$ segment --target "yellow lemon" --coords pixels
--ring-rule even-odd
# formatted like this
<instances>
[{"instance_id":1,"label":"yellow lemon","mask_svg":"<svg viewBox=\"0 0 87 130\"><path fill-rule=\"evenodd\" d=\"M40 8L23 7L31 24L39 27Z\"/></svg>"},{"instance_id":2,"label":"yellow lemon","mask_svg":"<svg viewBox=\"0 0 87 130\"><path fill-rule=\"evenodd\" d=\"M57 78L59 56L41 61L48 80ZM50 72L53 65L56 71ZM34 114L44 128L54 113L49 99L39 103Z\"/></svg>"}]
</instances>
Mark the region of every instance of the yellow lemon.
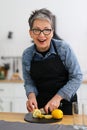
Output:
<instances>
[{"instance_id":1,"label":"yellow lemon","mask_svg":"<svg viewBox=\"0 0 87 130\"><path fill-rule=\"evenodd\" d=\"M55 119L59 119L63 118L63 114L62 110L58 109L56 109L51 112L53 113L51 113L53 118Z\"/></svg>"},{"instance_id":2,"label":"yellow lemon","mask_svg":"<svg viewBox=\"0 0 87 130\"><path fill-rule=\"evenodd\" d=\"M37 109L36 108L33 112L33 117L36 118L40 118L51 119L52 117L52 115L45 115L41 113L41 110Z\"/></svg>"},{"instance_id":3,"label":"yellow lemon","mask_svg":"<svg viewBox=\"0 0 87 130\"><path fill-rule=\"evenodd\" d=\"M41 111L39 109L35 109L33 112L33 117L36 118L41 116Z\"/></svg>"},{"instance_id":4,"label":"yellow lemon","mask_svg":"<svg viewBox=\"0 0 87 130\"><path fill-rule=\"evenodd\" d=\"M43 116L45 117L43 118L47 119L51 119L52 117L52 115L47 115L49 114Z\"/></svg>"}]
</instances>

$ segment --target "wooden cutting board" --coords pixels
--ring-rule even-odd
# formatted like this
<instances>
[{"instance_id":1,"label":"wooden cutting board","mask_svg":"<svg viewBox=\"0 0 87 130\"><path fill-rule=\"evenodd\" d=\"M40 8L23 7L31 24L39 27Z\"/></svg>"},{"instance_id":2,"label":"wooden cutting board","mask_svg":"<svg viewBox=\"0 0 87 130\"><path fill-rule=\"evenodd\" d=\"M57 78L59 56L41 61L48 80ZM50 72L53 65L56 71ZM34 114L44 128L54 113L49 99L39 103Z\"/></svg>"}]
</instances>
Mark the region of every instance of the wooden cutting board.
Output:
<instances>
[{"instance_id":1,"label":"wooden cutting board","mask_svg":"<svg viewBox=\"0 0 87 130\"><path fill-rule=\"evenodd\" d=\"M38 118L34 118L32 115L32 113L27 113L24 118L25 121L32 123L52 123L59 122L63 119L52 119L54 118L50 119L41 118L43 119Z\"/></svg>"}]
</instances>

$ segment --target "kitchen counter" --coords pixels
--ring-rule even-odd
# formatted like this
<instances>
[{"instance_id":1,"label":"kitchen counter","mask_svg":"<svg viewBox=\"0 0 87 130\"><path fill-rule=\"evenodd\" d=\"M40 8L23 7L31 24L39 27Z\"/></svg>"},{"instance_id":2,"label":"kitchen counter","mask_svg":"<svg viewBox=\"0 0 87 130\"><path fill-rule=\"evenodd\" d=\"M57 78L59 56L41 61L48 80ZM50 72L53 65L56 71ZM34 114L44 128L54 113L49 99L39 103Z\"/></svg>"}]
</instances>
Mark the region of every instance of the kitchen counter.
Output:
<instances>
[{"instance_id":1,"label":"kitchen counter","mask_svg":"<svg viewBox=\"0 0 87 130\"><path fill-rule=\"evenodd\" d=\"M24 121L24 117L26 113L15 113L11 112L13 113L9 112L0 112L0 120L8 121L13 122L24 122L27 123ZM70 125L68 124L72 125L73 123L73 116L69 115L64 115L63 119L59 122L58 123L58 124L61 124ZM56 123L56 124L57 124L57 123Z\"/></svg>"},{"instance_id":2,"label":"kitchen counter","mask_svg":"<svg viewBox=\"0 0 87 130\"><path fill-rule=\"evenodd\" d=\"M0 112L0 130L32 130L30 129L35 130L75 130L73 127L73 116L71 115L64 115L63 119L59 122L49 124L49 123L45 125L42 123L43 124L39 123L29 123L25 121L24 122L24 118L26 113L12 113L4 112ZM80 120L80 115L79 118Z\"/></svg>"},{"instance_id":3,"label":"kitchen counter","mask_svg":"<svg viewBox=\"0 0 87 130\"><path fill-rule=\"evenodd\" d=\"M10 80L6 79L4 80L0 80L0 83L24 83L24 81L22 80ZM82 84L83 82L83 84L87 84L87 80L83 80Z\"/></svg>"},{"instance_id":4,"label":"kitchen counter","mask_svg":"<svg viewBox=\"0 0 87 130\"><path fill-rule=\"evenodd\" d=\"M10 80L4 79L6 80L0 80L0 83L23 83L23 80Z\"/></svg>"},{"instance_id":5,"label":"kitchen counter","mask_svg":"<svg viewBox=\"0 0 87 130\"><path fill-rule=\"evenodd\" d=\"M17 121L18 122L25 122L24 119L24 117L26 113L20 113L6 112L0 112L0 120L8 121L13 122Z\"/></svg>"}]
</instances>

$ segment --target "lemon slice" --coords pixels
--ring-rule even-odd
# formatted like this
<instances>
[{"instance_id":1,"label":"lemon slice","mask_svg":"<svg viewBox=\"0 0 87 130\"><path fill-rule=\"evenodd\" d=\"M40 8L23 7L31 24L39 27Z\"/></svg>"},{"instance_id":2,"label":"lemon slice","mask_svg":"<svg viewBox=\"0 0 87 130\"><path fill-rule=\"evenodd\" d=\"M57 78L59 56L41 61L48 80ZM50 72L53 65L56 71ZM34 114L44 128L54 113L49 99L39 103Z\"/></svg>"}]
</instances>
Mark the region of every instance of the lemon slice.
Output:
<instances>
[{"instance_id":1,"label":"lemon slice","mask_svg":"<svg viewBox=\"0 0 87 130\"><path fill-rule=\"evenodd\" d=\"M33 112L33 117L36 118L40 117L41 115L41 111L39 109L35 109Z\"/></svg>"},{"instance_id":2,"label":"lemon slice","mask_svg":"<svg viewBox=\"0 0 87 130\"><path fill-rule=\"evenodd\" d=\"M47 115L41 113L41 110L37 109L36 108L33 112L33 117L36 118L40 118L51 119L52 117L52 115L51 114L47 114Z\"/></svg>"},{"instance_id":3,"label":"lemon slice","mask_svg":"<svg viewBox=\"0 0 87 130\"><path fill-rule=\"evenodd\" d=\"M44 118L47 119L51 119L52 117L52 115L44 115Z\"/></svg>"},{"instance_id":4,"label":"lemon slice","mask_svg":"<svg viewBox=\"0 0 87 130\"><path fill-rule=\"evenodd\" d=\"M37 118L45 118L45 115L41 114L40 116L39 114Z\"/></svg>"}]
</instances>

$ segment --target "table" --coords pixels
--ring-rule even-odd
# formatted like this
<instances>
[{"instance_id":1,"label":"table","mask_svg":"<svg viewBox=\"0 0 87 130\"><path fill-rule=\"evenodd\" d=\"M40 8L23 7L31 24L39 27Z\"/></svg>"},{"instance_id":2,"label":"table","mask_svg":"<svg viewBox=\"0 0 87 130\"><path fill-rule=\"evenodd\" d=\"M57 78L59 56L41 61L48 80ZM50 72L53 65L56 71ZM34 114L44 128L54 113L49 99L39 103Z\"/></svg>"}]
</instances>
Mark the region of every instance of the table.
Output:
<instances>
[{"instance_id":1,"label":"table","mask_svg":"<svg viewBox=\"0 0 87 130\"><path fill-rule=\"evenodd\" d=\"M16 122L14 121L19 122L24 122L27 123L24 121L24 117L26 113L20 113L6 112L0 112L0 120L8 121L12 122ZM73 116L71 115L64 115L63 119L59 122L58 121L58 125L59 124L72 125L73 123ZM56 123L56 124L57 124L57 123Z\"/></svg>"},{"instance_id":2,"label":"table","mask_svg":"<svg viewBox=\"0 0 87 130\"><path fill-rule=\"evenodd\" d=\"M28 114L26 113L21 113L5 112L0 112L0 130L32 130L30 129L35 130L75 130L75 128L73 126L73 116L71 115L64 115L63 119L59 122L49 124L48 122L48 124L32 123L31 123L24 121L25 114ZM80 114L79 117L80 119Z\"/></svg>"}]
</instances>

